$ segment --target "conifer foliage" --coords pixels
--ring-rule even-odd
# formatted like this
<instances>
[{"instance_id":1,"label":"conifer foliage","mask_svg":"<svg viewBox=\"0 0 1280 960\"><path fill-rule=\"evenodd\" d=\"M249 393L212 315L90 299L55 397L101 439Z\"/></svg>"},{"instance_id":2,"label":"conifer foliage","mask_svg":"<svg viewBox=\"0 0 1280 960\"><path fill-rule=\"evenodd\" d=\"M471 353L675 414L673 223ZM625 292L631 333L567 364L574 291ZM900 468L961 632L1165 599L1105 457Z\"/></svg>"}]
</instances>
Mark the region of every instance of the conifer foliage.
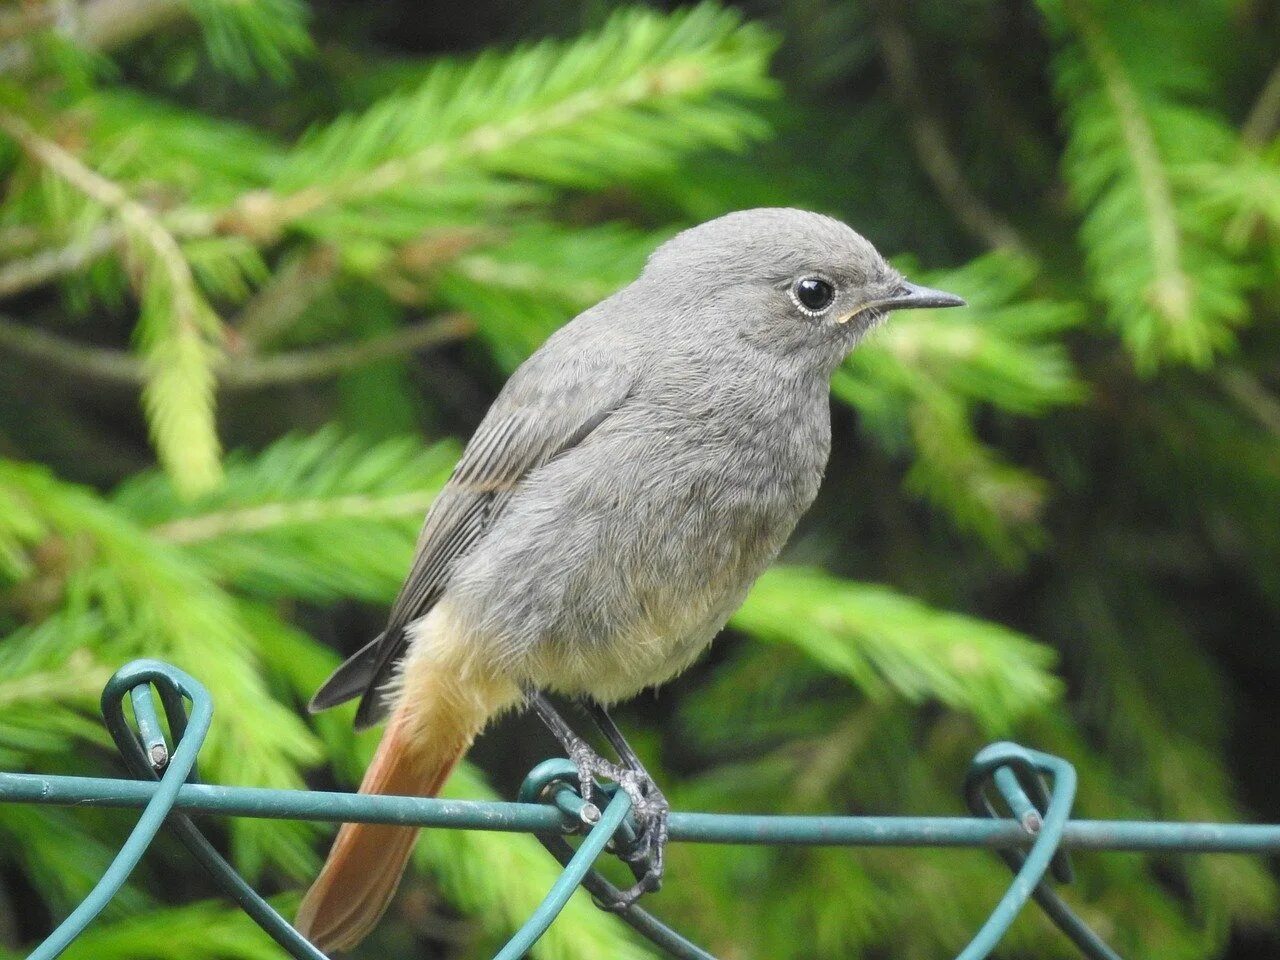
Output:
<instances>
[{"instance_id":1,"label":"conifer foliage","mask_svg":"<svg viewBox=\"0 0 1280 960\"><path fill-rule=\"evenodd\" d=\"M1266 684L1280 682L1280 405L1275 332L1280 198L1280 20L1262 4L1104 0L894 4L880 0L599 8L534 2L495 40L485 2L468 25L407 1L344 8L299 0L33 0L0 9L0 769L119 775L94 707L105 678L129 657L161 656L202 678L218 707L200 771L211 782L291 788L356 782L374 742L351 732L349 710L308 718L301 706L345 652L374 633L405 572L422 517L500 381L561 323L633 278L654 246L682 226L739 207L773 204L820 208L856 224L916 278L966 296L970 309L900 314L849 358L832 382L836 440L828 483L782 563L761 579L706 662L624 718L678 808L791 812L956 813L964 763L988 739L1010 736L1067 756L1081 769L1081 813L1097 817L1280 820L1280 796L1248 751L1280 757ZM994 859L952 853L676 847L658 910L721 956L933 958L955 952L1008 879ZM1275 927L1276 878L1253 860L1081 856L1075 900L1127 957L1207 957ZM528 915L558 871L532 837L429 831L403 894L366 954L484 957ZM0 805L0 956L21 955L91 887L128 827L118 814ZM267 958L277 949L180 858L152 857L70 957ZM286 908L317 867L326 826L236 819L210 828L239 869ZM528 725L505 724L448 783L453 798L505 796L552 743ZM654 951L580 895L533 952L538 958L650 957ZM1010 956L1056 956L1068 948L1042 923L1018 925ZM444 53L398 33L417 22L470 38L467 53Z\"/></svg>"}]
</instances>

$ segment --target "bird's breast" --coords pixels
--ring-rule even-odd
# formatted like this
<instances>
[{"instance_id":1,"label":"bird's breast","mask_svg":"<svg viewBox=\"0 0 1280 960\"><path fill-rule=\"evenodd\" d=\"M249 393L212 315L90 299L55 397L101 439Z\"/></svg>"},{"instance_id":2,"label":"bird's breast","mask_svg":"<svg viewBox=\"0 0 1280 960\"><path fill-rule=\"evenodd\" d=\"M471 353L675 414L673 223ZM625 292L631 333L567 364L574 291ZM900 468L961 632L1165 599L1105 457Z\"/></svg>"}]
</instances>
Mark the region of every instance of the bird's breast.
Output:
<instances>
[{"instance_id":1,"label":"bird's breast","mask_svg":"<svg viewBox=\"0 0 1280 960\"><path fill-rule=\"evenodd\" d=\"M480 642L496 644L504 662L527 675L522 682L611 700L627 696L683 670L721 628L754 581L777 554L817 492L829 447L829 419L825 391L817 398L788 395L772 405L746 393L710 390L675 402L668 392L659 402L641 397L613 414L586 441L528 476L473 556L461 565L448 591L455 609L464 609Z\"/></svg>"}]
</instances>

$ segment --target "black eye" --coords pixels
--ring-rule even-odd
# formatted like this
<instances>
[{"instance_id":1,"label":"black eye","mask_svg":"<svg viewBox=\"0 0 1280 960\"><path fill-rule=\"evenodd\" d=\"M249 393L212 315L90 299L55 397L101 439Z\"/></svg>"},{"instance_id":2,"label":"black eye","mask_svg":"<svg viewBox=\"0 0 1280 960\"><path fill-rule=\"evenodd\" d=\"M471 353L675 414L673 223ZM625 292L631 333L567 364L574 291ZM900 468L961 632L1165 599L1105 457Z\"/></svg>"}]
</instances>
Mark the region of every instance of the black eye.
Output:
<instances>
[{"instance_id":1,"label":"black eye","mask_svg":"<svg viewBox=\"0 0 1280 960\"><path fill-rule=\"evenodd\" d=\"M835 296L835 290L829 282L820 278L811 277L798 280L792 289L796 299L805 310L816 313L821 312L831 305Z\"/></svg>"}]
</instances>

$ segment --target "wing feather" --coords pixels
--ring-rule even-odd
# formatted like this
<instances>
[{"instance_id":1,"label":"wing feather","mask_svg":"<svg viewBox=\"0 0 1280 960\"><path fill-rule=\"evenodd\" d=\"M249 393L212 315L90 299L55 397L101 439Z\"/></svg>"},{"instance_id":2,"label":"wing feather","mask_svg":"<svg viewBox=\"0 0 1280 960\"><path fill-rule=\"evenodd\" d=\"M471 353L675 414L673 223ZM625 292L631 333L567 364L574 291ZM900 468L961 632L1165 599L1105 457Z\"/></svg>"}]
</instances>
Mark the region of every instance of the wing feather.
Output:
<instances>
[{"instance_id":1,"label":"wing feather","mask_svg":"<svg viewBox=\"0 0 1280 960\"><path fill-rule=\"evenodd\" d=\"M428 613L444 593L451 570L459 558L465 556L484 535L527 474L568 449L580 444L627 399L632 381L628 369L615 358L605 361L590 358L584 349L558 363L553 356L536 355L511 378L471 440L424 523L409 574L391 610L385 632L344 665L316 695L312 703L326 707L358 695L362 698L355 722L359 729L380 721L385 711L379 692L407 647L406 626ZM594 351L596 359L606 351Z\"/></svg>"}]
</instances>

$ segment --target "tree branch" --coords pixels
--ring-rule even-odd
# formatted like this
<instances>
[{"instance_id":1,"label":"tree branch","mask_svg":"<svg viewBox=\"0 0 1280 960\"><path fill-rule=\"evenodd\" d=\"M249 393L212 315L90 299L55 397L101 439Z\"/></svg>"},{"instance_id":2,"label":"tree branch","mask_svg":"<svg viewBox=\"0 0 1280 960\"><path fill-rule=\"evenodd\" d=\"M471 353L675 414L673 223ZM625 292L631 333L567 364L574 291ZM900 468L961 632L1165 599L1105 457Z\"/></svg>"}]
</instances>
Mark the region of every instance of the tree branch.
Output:
<instances>
[{"instance_id":1,"label":"tree branch","mask_svg":"<svg viewBox=\"0 0 1280 960\"><path fill-rule=\"evenodd\" d=\"M1253 106L1241 126L1240 140L1247 151L1260 151L1275 133L1280 123L1280 63L1277 63L1268 77ZM1258 227L1262 217L1253 210L1240 213L1226 227L1224 238L1229 247L1242 247Z\"/></svg>"},{"instance_id":2,"label":"tree branch","mask_svg":"<svg viewBox=\"0 0 1280 960\"><path fill-rule=\"evenodd\" d=\"M1262 426L1274 435L1280 437L1280 403L1252 373L1241 367L1233 365L1219 369L1217 379L1219 384L1230 397Z\"/></svg>"},{"instance_id":3,"label":"tree branch","mask_svg":"<svg viewBox=\"0 0 1280 960\"><path fill-rule=\"evenodd\" d=\"M190 13L190 5L182 0L92 0L83 7L78 38L92 49L105 51L114 49L187 17Z\"/></svg>"},{"instance_id":4,"label":"tree branch","mask_svg":"<svg viewBox=\"0 0 1280 960\"><path fill-rule=\"evenodd\" d=\"M202 542L229 535L258 533L285 526L344 519L391 520L420 516L437 497L434 491L412 491L398 494L378 495L361 494L232 508L166 522L151 528L151 534L172 543L187 544Z\"/></svg>"},{"instance_id":5,"label":"tree branch","mask_svg":"<svg viewBox=\"0 0 1280 960\"><path fill-rule=\"evenodd\" d=\"M965 178L959 161L951 150L941 122L929 107L922 82L913 41L904 26L877 2L872 22L883 57L892 91L907 115L910 139L922 168L937 190L941 199L964 229L989 248L1011 250L1027 255L1030 249L1015 227L986 204Z\"/></svg>"},{"instance_id":6,"label":"tree branch","mask_svg":"<svg viewBox=\"0 0 1280 960\"><path fill-rule=\"evenodd\" d=\"M331 248L317 246L300 255L288 257L251 300L246 303L235 322L235 331L241 339L259 350L273 342L294 323L303 312L324 291L333 285L338 268L338 258Z\"/></svg>"},{"instance_id":7,"label":"tree branch","mask_svg":"<svg viewBox=\"0 0 1280 960\"><path fill-rule=\"evenodd\" d=\"M36 30L52 26L59 29L75 42L91 50L109 51L189 16L189 5L181 0L93 0L78 7L55 1L5 17L0 23L0 42L11 41L0 50L0 73L21 74L31 69L35 62L30 49L20 42L25 35Z\"/></svg>"},{"instance_id":8,"label":"tree branch","mask_svg":"<svg viewBox=\"0 0 1280 960\"><path fill-rule=\"evenodd\" d=\"M326 346L263 357L244 355L224 358L213 367L219 385L226 390L245 390L325 379L355 367L465 339L475 330L471 319L461 314L447 314L367 340ZM0 348L71 375L137 388L148 382L148 370L143 361L126 351L90 346L0 317Z\"/></svg>"},{"instance_id":9,"label":"tree branch","mask_svg":"<svg viewBox=\"0 0 1280 960\"><path fill-rule=\"evenodd\" d=\"M206 317L214 324L221 325L204 303L178 241L154 211L131 197L123 187L92 169L58 143L40 134L24 120L13 114L0 113L0 130L13 139L26 154L87 197L116 216L126 243L133 237L150 249L157 266L167 277L174 305L173 317L191 336L204 335L202 319Z\"/></svg>"},{"instance_id":10,"label":"tree branch","mask_svg":"<svg viewBox=\"0 0 1280 960\"><path fill-rule=\"evenodd\" d=\"M263 357L241 356L228 361L216 370L220 383L230 389L248 389L322 379L340 374L351 368L465 339L474 332L474 323L467 315L448 314L370 339Z\"/></svg>"},{"instance_id":11,"label":"tree branch","mask_svg":"<svg viewBox=\"0 0 1280 960\"><path fill-rule=\"evenodd\" d=\"M1267 142L1280 126L1280 63L1277 63L1268 77L1258 97L1241 127L1241 139L1246 146L1255 149L1259 148Z\"/></svg>"}]
</instances>

